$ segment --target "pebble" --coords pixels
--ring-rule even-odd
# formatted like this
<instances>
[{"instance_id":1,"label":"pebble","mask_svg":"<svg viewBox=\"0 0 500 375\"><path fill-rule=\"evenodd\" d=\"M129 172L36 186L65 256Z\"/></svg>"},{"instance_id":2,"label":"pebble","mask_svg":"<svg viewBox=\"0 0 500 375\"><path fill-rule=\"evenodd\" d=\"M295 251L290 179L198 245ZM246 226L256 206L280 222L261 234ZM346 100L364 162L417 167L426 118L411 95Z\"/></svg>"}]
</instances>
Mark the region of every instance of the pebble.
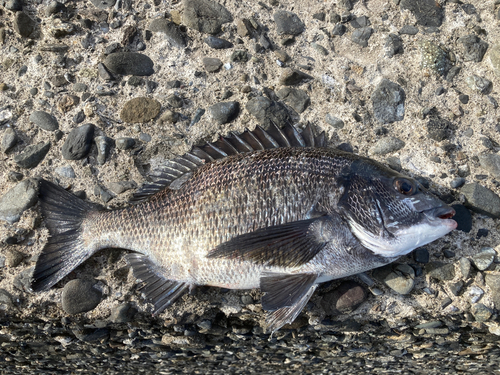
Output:
<instances>
[{"instance_id":1,"label":"pebble","mask_svg":"<svg viewBox=\"0 0 500 375\"><path fill-rule=\"evenodd\" d=\"M249 58L248 52L245 50L236 50L234 51L233 51L230 57L230 61L233 62L248 62Z\"/></svg>"},{"instance_id":2,"label":"pebble","mask_svg":"<svg viewBox=\"0 0 500 375\"><path fill-rule=\"evenodd\" d=\"M423 40L418 43L421 54L421 68L424 70L429 70L441 76L446 75L447 72L450 71L451 63L449 60L447 52L443 50L440 46L428 40Z\"/></svg>"},{"instance_id":3,"label":"pebble","mask_svg":"<svg viewBox=\"0 0 500 375\"><path fill-rule=\"evenodd\" d=\"M145 123L155 118L159 113L161 109L161 103L154 99L146 97L137 97L126 102L123 107L120 113L120 119L125 122L130 123Z\"/></svg>"},{"instance_id":4,"label":"pebble","mask_svg":"<svg viewBox=\"0 0 500 375\"><path fill-rule=\"evenodd\" d=\"M57 120L55 117L44 111L35 111L30 114L29 120L42 129L48 131L54 131L58 129L59 125Z\"/></svg>"},{"instance_id":5,"label":"pebble","mask_svg":"<svg viewBox=\"0 0 500 375\"><path fill-rule=\"evenodd\" d=\"M216 34L220 32L223 24L234 21L230 12L223 6L215 1L205 0L184 0L184 11L182 14L182 21L185 26L206 34Z\"/></svg>"},{"instance_id":6,"label":"pebble","mask_svg":"<svg viewBox=\"0 0 500 375\"><path fill-rule=\"evenodd\" d=\"M217 72L222 67L223 63L219 58L215 58L205 57L202 61L205 68L208 72Z\"/></svg>"},{"instance_id":7,"label":"pebble","mask_svg":"<svg viewBox=\"0 0 500 375\"><path fill-rule=\"evenodd\" d=\"M0 288L0 310L4 311L9 308L11 308L14 306L13 302L13 298L11 294L9 292L2 288Z\"/></svg>"},{"instance_id":8,"label":"pebble","mask_svg":"<svg viewBox=\"0 0 500 375\"><path fill-rule=\"evenodd\" d=\"M250 114L254 116L262 127L266 128L274 122L278 127L282 127L287 124L293 123L292 119L287 109L282 103L274 101L262 96L257 96L257 97L250 99L247 103L245 107Z\"/></svg>"},{"instance_id":9,"label":"pebble","mask_svg":"<svg viewBox=\"0 0 500 375\"><path fill-rule=\"evenodd\" d=\"M213 119L216 123L220 125L228 123L234 120L238 115L240 106L238 102L234 101L227 102L223 102L215 104L209 107L208 110Z\"/></svg>"},{"instance_id":10,"label":"pebble","mask_svg":"<svg viewBox=\"0 0 500 375\"><path fill-rule=\"evenodd\" d=\"M201 120L201 118L205 113L205 109L199 108L195 111L195 113L189 125L190 127L197 123Z\"/></svg>"},{"instance_id":11,"label":"pebble","mask_svg":"<svg viewBox=\"0 0 500 375\"><path fill-rule=\"evenodd\" d=\"M399 34L411 35L415 35L417 34L419 30L418 27L411 25L405 25L399 30Z\"/></svg>"},{"instance_id":12,"label":"pebble","mask_svg":"<svg viewBox=\"0 0 500 375\"><path fill-rule=\"evenodd\" d=\"M292 88L288 87L284 87L277 92L277 96L296 111L297 113L301 113L305 111L305 109L309 106L310 102L310 98L306 92L300 89Z\"/></svg>"},{"instance_id":13,"label":"pebble","mask_svg":"<svg viewBox=\"0 0 500 375\"><path fill-rule=\"evenodd\" d=\"M390 33L385 40L384 48L385 52L385 55L390 58L397 54L404 54L403 41L398 35Z\"/></svg>"},{"instance_id":14,"label":"pebble","mask_svg":"<svg viewBox=\"0 0 500 375\"><path fill-rule=\"evenodd\" d=\"M478 229L476 238L478 238L478 239L483 237L487 237L489 233L489 230L485 228L482 228Z\"/></svg>"},{"instance_id":15,"label":"pebble","mask_svg":"<svg viewBox=\"0 0 500 375\"><path fill-rule=\"evenodd\" d=\"M401 149L405 146L405 142L395 137L388 136L390 137L385 137L376 142L376 144L370 148L369 152L373 155L385 155L389 153L395 152Z\"/></svg>"},{"instance_id":16,"label":"pebble","mask_svg":"<svg viewBox=\"0 0 500 375\"><path fill-rule=\"evenodd\" d=\"M452 280L455 276L455 269L454 264L450 263L446 263L436 261L430 262L425 266L426 273L431 277L443 281Z\"/></svg>"},{"instance_id":17,"label":"pebble","mask_svg":"<svg viewBox=\"0 0 500 375\"><path fill-rule=\"evenodd\" d=\"M466 280L469 278L470 274L471 267L471 263L468 258L462 257L459 261L459 265L463 279Z\"/></svg>"},{"instance_id":18,"label":"pebble","mask_svg":"<svg viewBox=\"0 0 500 375\"><path fill-rule=\"evenodd\" d=\"M500 44L497 44L493 45L489 52L489 61L494 73L499 77L500 77Z\"/></svg>"},{"instance_id":19,"label":"pebble","mask_svg":"<svg viewBox=\"0 0 500 375\"><path fill-rule=\"evenodd\" d=\"M321 300L321 304L327 315L335 315L341 313L345 313L353 310L367 299L367 290L360 284L353 281L344 281L335 289L325 294Z\"/></svg>"},{"instance_id":20,"label":"pebble","mask_svg":"<svg viewBox=\"0 0 500 375\"><path fill-rule=\"evenodd\" d=\"M94 134L95 126L89 123L76 128L71 131L67 137L65 142L62 148L62 154L65 160L79 160L85 158L88 154L90 150Z\"/></svg>"},{"instance_id":21,"label":"pebble","mask_svg":"<svg viewBox=\"0 0 500 375\"><path fill-rule=\"evenodd\" d=\"M109 155L109 153L112 141L111 139L105 136L98 136L94 138L94 142L96 143L97 148L97 152L98 154L96 159L99 165L103 165Z\"/></svg>"},{"instance_id":22,"label":"pebble","mask_svg":"<svg viewBox=\"0 0 500 375\"><path fill-rule=\"evenodd\" d=\"M344 128L344 121L336 117L331 113L327 113L325 117L325 122L337 129L341 129Z\"/></svg>"},{"instance_id":23,"label":"pebble","mask_svg":"<svg viewBox=\"0 0 500 375\"><path fill-rule=\"evenodd\" d=\"M405 99L405 93L401 86L384 78L376 87L371 96L372 103L375 117L381 124L386 124L404 120L405 109L404 105Z\"/></svg>"},{"instance_id":24,"label":"pebble","mask_svg":"<svg viewBox=\"0 0 500 375\"><path fill-rule=\"evenodd\" d=\"M17 12L14 19L14 29L17 33L23 37L28 37L32 34L35 29L36 25L36 21L34 20L25 13L23 12Z\"/></svg>"},{"instance_id":25,"label":"pebble","mask_svg":"<svg viewBox=\"0 0 500 375\"><path fill-rule=\"evenodd\" d=\"M102 202L107 203L112 199L115 197L110 193L110 192L99 185L95 185L94 188L94 195L99 198L100 198Z\"/></svg>"},{"instance_id":26,"label":"pebble","mask_svg":"<svg viewBox=\"0 0 500 375\"><path fill-rule=\"evenodd\" d=\"M288 11L283 10L279 10L274 13L273 17L276 24L276 30L278 34L295 35L299 35L304 31L305 27L304 23L300 19L295 13Z\"/></svg>"},{"instance_id":27,"label":"pebble","mask_svg":"<svg viewBox=\"0 0 500 375\"><path fill-rule=\"evenodd\" d=\"M449 130L452 124L448 121L439 117L432 117L427 124L427 129L428 137L436 141L443 141L449 137Z\"/></svg>"},{"instance_id":28,"label":"pebble","mask_svg":"<svg viewBox=\"0 0 500 375\"><path fill-rule=\"evenodd\" d=\"M458 43L461 43L463 47L463 51L464 61L473 61L477 63L481 62L488 48L488 44L475 35L469 35L458 38Z\"/></svg>"},{"instance_id":29,"label":"pebble","mask_svg":"<svg viewBox=\"0 0 500 375\"><path fill-rule=\"evenodd\" d=\"M485 94L487 94L490 90L492 86L492 82L491 81L487 79L474 74L474 75L469 76L466 78L466 82L469 87L473 90L480 93Z\"/></svg>"},{"instance_id":30,"label":"pebble","mask_svg":"<svg viewBox=\"0 0 500 375\"><path fill-rule=\"evenodd\" d=\"M204 42L210 47L214 49L225 49L232 48L233 44L230 42L224 39L212 36L208 36L208 37L204 39Z\"/></svg>"},{"instance_id":31,"label":"pebble","mask_svg":"<svg viewBox=\"0 0 500 375\"><path fill-rule=\"evenodd\" d=\"M57 1L51 1L47 6L45 9L45 14L47 17L53 14L65 12L67 10L66 6L62 3Z\"/></svg>"},{"instance_id":32,"label":"pebble","mask_svg":"<svg viewBox=\"0 0 500 375\"><path fill-rule=\"evenodd\" d=\"M346 26L340 23L337 23L332 30L331 34L336 36L340 36L344 35L347 30Z\"/></svg>"},{"instance_id":33,"label":"pebble","mask_svg":"<svg viewBox=\"0 0 500 375\"><path fill-rule=\"evenodd\" d=\"M425 248L419 248L415 250L413 254L414 256L414 260L419 263L428 263L429 261L429 251Z\"/></svg>"},{"instance_id":34,"label":"pebble","mask_svg":"<svg viewBox=\"0 0 500 375\"><path fill-rule=\"evenodd\" d=\"M148 29L153 32L163 33L169 42L175 47L179 48L183 48L187 47L187 43L186 38L184 34L177 25L169 21L164 18L156 18L149 24Z\"/></svg>"},{"instance_id":35,"label":"pebble","mask_svg":"<svg viewBox=\"0 0 500 375\"><path fill-rule=\"evenodd\" d=\"M368 41L370 38L373 32L373 28L369 27L365 27L354 30L351 36L351 40L355 43L363 47L367 47L368 45Z\"/></svg>"},{"instance_id":36,"label":"pebble","mask_svg":"<svg viewBox=\"0 0 500 375\"><path fill-rule=\"evenodd\" d=\"M450 183L450 187L454 189L456 189L464 185L466 181L466 179L462 177L456 177L458 178L454 178Z\"/></svg>"},{"instance_id":37,"label":"pebble","mask_svg":"<svg viewBox=\"0 0 500 375\"><path fill-rule=\"evenodd\" d=\"M460 204L456 204L451 206L455 210L456 214L453 218L457 223L458 224L456 229L466 233L469 233L472 228L472 216L469 210L464 206Z\"/></svg>"},{"instance_id":38,"label":"pebble","mask_svg":"<svg viewBox=\"0 0 500 375\"><path fill-rule=\"evenodd\" d=\"M127 137L122 137L117 139L116 138L115 145L116 143L116 148L122 150L126 150L131 148L134 147L135 143L136 143L135 139Z\"/></svg>"},{"instance_id":39,"label":"pebble","mask_svg":"<svg viewBox=\"0 0 500 375\"><path fill-rule=\"evenodd\" d=\"M6 128L5 132L4 132L0 146L0 150L5 153L9 152L16 145L18 141L18 138L16 133L13 128L8 127L10 128Z\"/></svg>"},{"instance_id":40,"label":"pebble","mask_svg":"<svg viewBox=\"0 0 500 375\"><path fill-rule=\"evenodd\" d=\"M68 282L64 287L61 296L62 308L66 313L71 315L91 311L101 302L102 294L100 291L94 288L95 281L92 281L77 279Z\"/></svg>"},{"instance_id":41,"label":"pebble","mask_svg":"<svg viewBox=\"0 0 500 375\"><path fill-rule=\"evenodd\" d=\"M472 285L469 290L468 294L470 298L471 303L475 303L477 302L481 299L484 294L484 290L479 287L475 285Z\"/></svg>"},{"instance_id":42,"label":"pebble","mask_svg":"<svg viewBox=\"0 0 500 375\"><path fill-rule=\"evenodd\" d=\"M109 318L109 321L116 324L121 323L127 323L132 322L134 317L138 311L130 302L129 302L118 305L111 310L111 314Z\"/></svg>"},{"instance_id":43,"label":"pebble","mask_svg":"<svg viewBox=\"0 0 500 375\"><path fill-rule=\"evenodd\" d=\"M392 271L383 280L386 285L396 292L402 295L409 294L413 288L414 284L415 273L412 267L406 264L399 264L392 267Z\"/></svg>"},{"instance_id":44,"label":"pebble","mask_svg":"<svg viewBox=\"0 0 500 375\"><path fill-rule=\"evenodd\" d=\"M103 63L99 63L97 66L98 73L100 78L101 78L104 80L109 81L114 80L114 78L112 74L106 69L106 67Z\"/></svg>"},{"instance_id":45,"label":"pebble","mask_svg":"<svg viewBox=\"0 0 500 375\"><path fill-rule=\"evenodd\" d=\"M493 262L496 255L497 255L495 250L493 248L489 247L484 247L486 248L482 248L480 252L476 254L472 257L472 261L474 265L478 270L483 271L489 268Z\"/></svg>"},{"instance_id":46,"label":"pebble","mask_svg":"<svg viewBox=\"0 0 500 375\"><path fill-rule=\"evenodd\" d=\"M461 281L457 281L457 282L449 284L449 288L453 295L458 296L463 287L464 283Z\"/></svg>"},{"instance_id":47,"label":"pebble","mask_svg":"<svg viewBox=\"0 0 500 375\"><path fill-rule=\"evenodd\" d=\"M103 62L104 66L112 73L125 75L146 76L151 76L154 72L153 68L154 64L152 60L146 55L134 52L116 52L107 56Z\"/></svg>"},{"instance_id":48,"label":"pebble","mask_svg":"<svg viewBox=\"0 0 500 375\"><path fill-rule=\"evenodd\" d=\"M163 124L166 123L175 123L179 121L181 117L179 113L168 110L166 110L161 116L159 120L159 122Z\"/></svg>"},{"instance_id":49,"label":"pebble","mask_svg":"<svg viewBox=\"0 0 500 375\"><path fill-rule=\"evenodd\" d=\"M465 206L476 212L486 215L493 218L497 218L500 217L500 197L489 189L475 182L473 183L465 184L459 191L464 194L466 201Z\"/></svg>"},{"instance_id":50,"label":"pebble","mask_svg":"<svg viewBox=\"0 0 500 375\"><path fill-rule=\"evenodd\" d=\"M181 108L183 105L183 99L179 96L175 94L173 94L166 98L169 105L174 108Z\"/></svg>"},{"instance_id":51,"label":"pebble","mask_svg":"<svg viewBox=\"0 0 500 375\"><path fill-rule=\"evenodd\" d=\"M352 27L356 29L369 26L371 25L371 23L368 18L369 17L364 16L361 16L351 19L350 24Z\"/></svg>"},{"instance_id":52,"label":"pebble","mask_svg":"<svg viewBox=\"0 0 500 375\"><path fill-rule=\"evenodd\" d=\"M86 117L84 111L78 111L73 117L73 119L72 119L75 124L79 124L83 122L84 121Z\"/></svg>"},{"instance_id":53,"label":"pebble","mask_svg":"<svg viewBox=\"0 0 500 375\"><path fill-rule=\"evenodd\" d=\"M500 308L500 274L492 274L486 273L485 278L485 283L490 289L492 295L492 299L495 305L495 308L498 309Z\"/></svg>"},{"instance_id":54,"label":"pebble","mask_svg":"<svg viewBox=\"0 0 500 375\"><path fill-rule=\"evenodd\" d=\"M433 0L400 0L400 8L403 10L408 10L414 15L416 19L418 24L424 26L437 27L441 26L443 18L443 10L442 6L437 3Z\"/></svg>"},{"instance_id":55,"label":"pebble","mask_svg":"<svg viewBox=\"0 0 500 375\"><path fill-rule=\"evenodd\" d=\"M0 219L11 224L18 221L25 210L35 205L38 200L38 184L36 180L32 179L28 179L19 183L5 193L0 199Z\"/></svg>"},{"instance_id":56,"label":"pebble","mask_svg":"<svg viewBox=\"0 0 500 375\"><path fill-rule=\"evenodd\" d=\"M24 254L14 249L6 249L4 253L6 257L5 260L5 265L10 268L12 268L16 267L21 263L24 258Z\"/></svg>"},{"instance_id":57,"label":"pebble","mask_svg":"<svg viewBox=\"0 0 500 375\"><path fill-rule=\"evenodd\" d=\"M35 145L31 145L26 147L22 152L14 157L14 160L19 167L28 169L36 167L45 157L49 150L51 146L50 142L42 142Z\"/></svg>"},{"instance_id":58,"label":"pebble","mask_svg":"<svg viewBox=\"0 0 500 375\"><path fill-rule=\"evenodd\" d=\"M279 79L279 84L287 86L299 84L314 78L309 75L298 70L290 68L286 68L284 69L283 69L282 73Z\"/></svg>"},{"instance_id":59,"label":"pebble","mask_svg":"<svg viewBox=\"0 0 500 375\"><path fill-rule=\"evenodd\" d=\"M482 303L478 303L478 304L473 305L471 311L475 319L479 322L483 322L487 321L491 318L493 314L491 310L483 304Z\"/></svg>"},{"instance_id":60,"label":"pebble","mask_svg":"<svg viewBox=\"0 0 500 375\"><path fill-rule=\"evenodd\" d=\"M117 0L90 0L91 2L96 8L105 10L110 8L114 6L116 1Z\"/></svg>"},{"instance_id":61,"label":"pebble","mask_svg":"<svg viewBox=\"0 0 500 375\"><path fill-rule=\"evenodd\" d=\"M133 181L120 181L118 182L110 182L108 186L111 191L112 192L118 195L123 193L129 190L137 188L137 184Z\"/></svg>"},{"instance_id":62,"label":"pebble","mask_svg":"<svg viewBox=\"0 0 500 375\"><path fill-rule=\"evenodd\" d=\"M73 168L69 165L64 165L66 166L61 166L56 168L55 171L55 173L62 177L69 178L74 178L77 176L76 175Z\"/></svg>"}]
</instances>

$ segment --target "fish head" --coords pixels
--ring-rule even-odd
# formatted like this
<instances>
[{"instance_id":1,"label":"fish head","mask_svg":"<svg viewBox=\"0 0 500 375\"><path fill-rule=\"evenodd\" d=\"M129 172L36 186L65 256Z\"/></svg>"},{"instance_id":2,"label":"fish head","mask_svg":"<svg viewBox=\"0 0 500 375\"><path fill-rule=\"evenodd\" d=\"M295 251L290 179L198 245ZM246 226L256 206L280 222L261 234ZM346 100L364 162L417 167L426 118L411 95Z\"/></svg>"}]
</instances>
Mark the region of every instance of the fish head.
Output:
<instances>
[{"instance_id":1,"label":"fish head","mask_svg":"<svg viewBox=\"0 0 500 375\"><path fill-rule=\"evenodd\" d=\"M393 257L405 255L416 248L429 243L445 235L456 228L457 224L452 218L456 213L453 209L428 191L415 179L402 175L374 161L365 158L355 161L343 172L339 182L343 193L338 202L338 211L348 223L354 236L367 248L376 254L386 257Z\"/></svg>"}]
</instances>

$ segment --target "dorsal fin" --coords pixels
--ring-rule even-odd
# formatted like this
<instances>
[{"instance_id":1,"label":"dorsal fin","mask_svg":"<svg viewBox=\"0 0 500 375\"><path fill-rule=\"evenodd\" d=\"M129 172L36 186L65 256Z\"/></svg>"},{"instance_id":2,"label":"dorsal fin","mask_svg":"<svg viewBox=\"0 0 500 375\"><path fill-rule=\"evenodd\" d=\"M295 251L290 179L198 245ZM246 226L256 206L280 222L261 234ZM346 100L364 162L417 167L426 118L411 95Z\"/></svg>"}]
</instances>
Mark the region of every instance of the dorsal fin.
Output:
<instances>
[{"instance_id":1,"label":"dorsal fin","mask_svg":"<svg viewBox=\"0 0 500 375\"><path fill-rule=\"evenodd\" d=\"M258 125L253 131L246 130L240 134L231 133L226 137L221 137L215 142L193 147L191 151L168 162L150 174L151 182L143 185L134 195L131 201L138 202L145 200L167 187L177 190L190 178L195 170L206 163L210 163L218 159L222 159L231 155L281 147L326 147L326 137L324 131L316 137L309 123L301 133L293 125L289 124L280 129L273 121L267 131Z\"/></svg>"}]
</instances>

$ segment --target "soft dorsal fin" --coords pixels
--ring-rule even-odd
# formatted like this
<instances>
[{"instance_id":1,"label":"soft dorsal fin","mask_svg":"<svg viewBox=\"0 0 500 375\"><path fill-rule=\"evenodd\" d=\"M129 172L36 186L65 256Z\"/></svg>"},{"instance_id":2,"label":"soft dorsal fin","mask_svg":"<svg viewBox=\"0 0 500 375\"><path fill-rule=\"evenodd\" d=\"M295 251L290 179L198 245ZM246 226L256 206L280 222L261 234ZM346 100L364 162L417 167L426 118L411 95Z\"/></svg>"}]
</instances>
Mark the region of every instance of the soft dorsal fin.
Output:
<instances>
[{"instance_id":1,"label":"soft dorsal fin","mask_svg":"<svg viewBox=\"0 0 500 375\"><path fill-rule=\"evenodd\" d=\"M195 170L206 163L233 155L268 149L283 147L326 147L326 141L325 132L316 137L309 123L301 133L293 125L289 124L280 129L273 121L267 131L258 125L253 131L246 130L240 134L231 133L226 137L221 137L215 142L193 147L191 151L170 161L150 174L151 181L143 185L134 195L131 201L138 202L149 199L153 195L169 186L173 190L179 189L192 175Z\"/></svg>"}]
</instances>

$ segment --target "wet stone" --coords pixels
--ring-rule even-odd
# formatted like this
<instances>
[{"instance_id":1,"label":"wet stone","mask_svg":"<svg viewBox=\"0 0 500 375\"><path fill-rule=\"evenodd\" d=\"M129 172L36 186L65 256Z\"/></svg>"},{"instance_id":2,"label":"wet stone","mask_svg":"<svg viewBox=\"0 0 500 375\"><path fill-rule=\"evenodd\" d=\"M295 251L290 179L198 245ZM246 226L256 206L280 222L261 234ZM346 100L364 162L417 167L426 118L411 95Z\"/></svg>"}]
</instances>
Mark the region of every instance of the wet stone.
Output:
<instances>
[{"instance_id":1,"label":"wet stone","mask_svg":"<svg viewBox=\"0 0 500 375\"><path fill-rule=\"evenodd\" d=\"M464 231L462 232L469 233L472 228L472 217L470 212L465 206L458 204L452 206L456 213L454 217L453 218L457 223L457 230Z\"/></svg>"},{"instance_id":2,"label":"wet stone","mask_svg":"<svg viewBox=\"0 0 500 375\"><path fill-rule=\"evenodd\" d=\"M234 21L230 12L223 6L217 2L208 0L184 0L184 11L182 15L182 22L188 27L203 33L212 34L216 34L220 32L223 24Z\"/></svg>"},{"instance_id":3,"label":"wet stone","mask_svg":"<svg viewBox=\"0 0 500 375\"><path fill-rule=\"evenodd\" d=\"M395 152L401 149L405 146L405 142L397 138L393 137L385 137L376 142L376 144L372 147L371 147L369 152L374 155L385 155L390 153Z\"/></svg>"},{"instance_id":4,"label":"wet stone","mask_svg":"<svg viewBox=\"0 0 500 375\"><path fill-rule=\"evenodd\" d=\"M441 26L442 21L443 17L443 8L437 3L433 0L401 0L400 5L401 10L409 10L415 17L419 25L426 26L437 27Z\"/></svg>"},{"instance_id":5,"label":"wet stone","mask_svg":"<svg viewBox=\"0 0 500 375\"><path fill-rule=\"evenodd\" d=\"M331 113L328 113L325 117L325 122L337 129L342 129L344 126L344 121L336 117Z\"/></svg>"},{"instance_id":6,"label":"wet stone","mask_svg":"<svg viewBox=\"0 0 500 375\"><path fill-rule=\"evenodd\" d=\"M85 124L72 130L69 134L62 148L62 154L65 160L78 160L82 159L87 156L90 150L94 134L95 126L89 123L90 124Z\"/></svg>"},{"instance_id":7,"label":"wet stone","mask_svg":"<svg viewBox=\"0 0 500 375\"><path fill-rule=\"evenodd\" d=\"M293 88L286 87L281 89L277 92L277 96L296 111L298 113L303 113L310 103L310 99L306 92L302 90Z\"/></svg>"},{"instance_id":8,"label":"wet stone","mask_svg":"<svg viewBox=\"0 0 500 375\"><path fill-rule=\"evenodd\" d=\"M218 58L214 58L204 57L202 61L205 68L208 72L217 72L221 68L223 64L221 60Z\"/></svg>"},{"instance_id":9,"label":"wet stone","mask_svg":"<svg viewBox=\"0 0 500 375\"><path fill-rule=\"evenodd\" d=\"M117 149L124 150L126 150L132 148L135 144L136 143L134 139L132 138L126 137L123 137L116 139L115 144Z\"/></svg>"},{"instance_id":10,"label":"wet stone","mask_svg":"<svg viewBox=\"0 0 500 375\"><path fill-rule=\"evenodd\" d=\"M373 33L373 29L370 27L365 27L354 30L351 36L351 40L355 43L363 47L367 47L368 45L368 41Z\"/></svg>"},{"instance_id":11,"label":"wet stone","mask_svg":"<svg viewBox=\"0 0 500 375\"><path fill-rule=\"evenodd\" d=\"M481 77L477 75L471 75L466 78L466 82L469 87L476 92L482 93L483 94L487 94L490 90L492 86L492 82L489 80L483 77Z\"/></svg>"},{"instance_id":12,"label":"wet stone","mask_svg":"<svg viewBox=\"0 0 500 375\"><path fill-rule=\"evenodd\" d=\"M18 141L18 138L15 131L11 128L9 127L4 131L2 139L0 146L0 150L5 153L9 152L16 145Z\"/></svg>"},{"instance_id":13,"label":"wet stone","mask_svg":"<svg viewBox=\"0 0 500 375\"><path fill-rule=\"evenodd\" d=\"M500 197L489 189L477 183L470 183L463 186L459 191L465 196L466 200L465 206L476 212L495 218L500 217Z\"/></svg>"},{"instance_id":14,"label":"wet stone","mask_svg":"<svg viewBox=\"0 0 500 375\"><path fill-rule=\"evenodd\" d=\"M15 17L14 20L14 29L17 33L23 37L29 37L35 29L36 25L36 21L34 20L24 12L17 12Z\"/></svg>"},{"instance_id":15,"label":"wet stone","mask_svg":"<svg viewBox=\"0 0 500 375\"><path fill-rule=\"evenodd\" d=\"M219 38L213 36L209 36L203 40L209 46L214 49L225 49L232 48L233 44L225 39Z\"/></svg>"},{"instance_id":16,"label":"wet stone","mask_svg":"<svg viewBox=\"0 0 500 375\"><path fill-rule=\"evenodd\" d=\"M377 86L371 96L371 99L375 118L381 123L384 124L392 123L398 121L403 121L405 110L404 106L405 98L405 92L399 85L384 78Z\"/></svg>"},{"instance_id":17,"label":"wet stone","mask_svg":"<svg viewBox=\"0 0 500 375\"><path fill-rule=\"evenodd\" d=\"M344 281L334 290L325 294L321 300L321 304L328 316L329 315L334 315L351 311L365 301L367 297L366 289L358 283L353 281Z\"/></svg>"},{"instance_id":18,"label":"wet stone","mask_svg":"<svg viewBox=\"0 0 500 375\"><path fill-rule=\"evenodd\" d=\"M42 129L48 131L54 131L58 129L59 125L57 120L55 117L44 111L35 111L30 114L29 120Z\"/></svg>"},{"instance_id":19,"label":"wet stone","mask_svg":"<svg viewBox=\"0 0 500 375\"><path fill-rule=\"evenodd\" d=\"M490 309L483 304L482 303L478 303L474 305L473 304L471 311L476 321L481 322L487 321L492 317L493 313Z\"/></svg>"},{"instance_id":20,"label":"wet stone","mask_svg":"<svg viewBox=\"0 0 500 375\"><path fill-rule=\"evenodd\" d=\"M496 251L492 248L490 247L486 247L488 248L483 248L480 252L476 254L472 257L472 261L474 265L478 270L483 271L489 268L493 262L496 255Z\"/></svg>"},{"instance_id":21,"label":"wet stone","mask_svg":"<svg viewBox=\"0 0 500 375\"><path fill-rule=\"evenodd\" d=\"M44 143L42 142L35 145L31 145L25 148L22 153L15 156L14 160L19 167L28 169L36 167L45 157L49 150L51 146L50 142Z\"/></svg>"},{"instance_id":22,"label":"wet stone","mask_svg":"<svg viewBox=\"0 0 500 375\"><path fill-rule=\"evenodd\" d=\"M458 39L458 43L461 43L463 47L463 51L464 61L468 61L481 62L488 48L488 44L475 35L468 35L462 37Z\"/></svg>"},{"instance_id":23,"label":"wet stone","mask_svg":"<svg viewBox=\"0 0 500 375\"><path fill-rule=\"evenodd\" d=\"M276 24L276 29L278 34L295 35L299 35L304 31L305 27L304 23L300 19L295 13L283 10L279 10L275 12L273 17Z\"/></svg>"},{"instance_id":24,"label":"wet stone","mask_svg":"<svg viewBox=\"0 0 500 375\"><path fill-rule=\"evenodd\" d=\"M282 73L279 79L279 83L286 86L299 84L305 81L309 80L314 78L309 75L298 70L290 68L285 68L282 72Z\"/></svg>"},{"instance_id":25,"label":"wet stone","mask_svg":"<svg viewBox=\"0 0 500 375\"><path fill-rule=\"evenodd\" d=\"M443 281L452 280L455 276L455 269L454 265L450 263L446 263L435 261L436 262L431 262L426 265L425 269L428 275L433 278Z\"/></svg>"},{"instance_id":26,"label":"wet stone","mask_svg":"<svg viewBox=\"0 0 500 375\"><path fill-rule=\"evenodd\" d=\"M130 123L144 123L149 121L155 118L159 114L161 107L161 103L157 100L145 97L139 97L130 100L126 102L120 114L120 119L125 122Z\"/></svg>"},{"instance_id":27,"label":"wet stone","mask_svg":"<svg viewBox=\"0 0 500 375\"><path fill-rule=\"evenodd\" d=\"M149 25L148 29L153 32L163 33L169 42L174 46L178 48L185 48L187 45L186 37L185 36L177 25L163 18L157 18L152 21Z\"/></svg>"},{"instance_id":28,"label":"wet stone","mask_svg":"<svg viewBox=\"0 0 500 375\"><path fill-rule=\"evenodd\" d=\"M104 66L112 73L126 75L145 76L149 76L154 73L153 66L153 61L147 56L143 54L132 52L116 52L118 53L113 53L107 56L103 62Z\"/></svg>"},{"instance_id":29,"label":"wet stone","mask_svg":"<svg viewBox=\"0 0 500 375\"><path fill-rule=\"evenodd\" d=\"M234 120L237 116L239 112L240 107L238 102L234 101L228 102L223 102L212 105L208 110L214 121L219 124L223 124L228 123Z\"/></svg>"},{"instance_id":30,"label":"wet stone","mask_svg":"<svg viewBox=\"0 0 500 375\"><path fill-rule=\"evenodd\" d=\"M11 224L18 221L25 210L35 205L38 199L38 185L36 180L28 179L19 183L5 193L0 199L0 219Z\"/></svg>"},{"instance_id":31,"label":"wet stone","mask_svg":"<svg viewBox=\"0 0 500 375\"><path fill-rule=\"evenodd\" d=\"M403 54L404 50L403 46L403 42L402 40L398 35L394 34L389 34L386 39L384 45L385 55L390 58L397 54Z\"/></svg>"},{"instance_id":32,"label":"wet stone","mask_svg":"<svg viewBox=\"0 0 500 375\"><path fill-rule=\"evenodd\" d=\"M65 312L71 315L91 311L100 303L102 296L101 292L93 287L95 282L79 279L69 281L64 287L61 295L62 307Z\"/></svg>"}]
</instances>

